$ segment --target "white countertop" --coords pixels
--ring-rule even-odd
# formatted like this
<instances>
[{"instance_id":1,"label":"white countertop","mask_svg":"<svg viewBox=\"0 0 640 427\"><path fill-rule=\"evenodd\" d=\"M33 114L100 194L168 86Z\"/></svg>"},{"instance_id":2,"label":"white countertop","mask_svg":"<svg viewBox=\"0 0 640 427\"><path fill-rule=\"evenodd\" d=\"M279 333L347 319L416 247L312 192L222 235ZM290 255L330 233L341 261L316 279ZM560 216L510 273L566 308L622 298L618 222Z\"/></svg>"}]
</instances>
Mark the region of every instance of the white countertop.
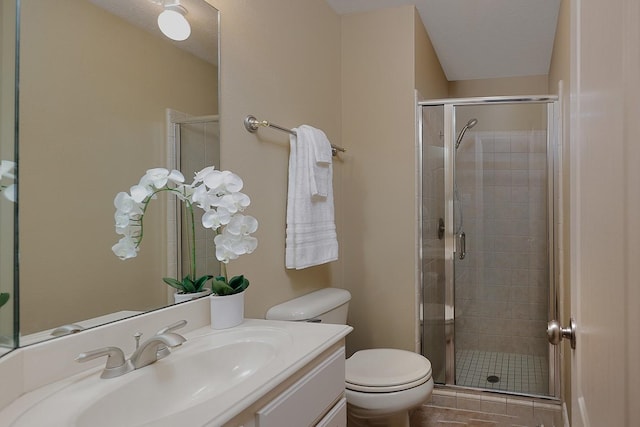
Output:
<instances>
[{"instance_id":1,"label":"white countertop","mask_svg":"<svg viewBox=\"0 0 640 427\"><path fill-rule=\"evenodd\" d=\"M133 420L135 416L131 413L132 425L162 427L219 426L235 417L333 345L343 339L353 328L345 325L319 324L246 319L240 326L225 330L212 330L208 325L184 334L188 341L173 351L171 355L156 363L114 379L99 379L103 366L92 368L34 390L18 398L0 412L0 426L25 426L48 425L63 426L106 425L111 421L108 415L91 422L86 415L96 402L109 393L118 393L142 375L159 375L162 364L179 364L199 348L238 337L251 341L247 337L273 334L287 338L277 340L279 348L276 355L250 375L227 390L210 398L200 396L189 400L187 405L150 422L141 423ZM125 408L111 408L113 416L128 420ZM132 399L132 408L137 408L135 400L139 398L142 405L147 397L138 392ZM216 370L216 360L211 360L210 369ZM121 421L114 420L121 427ZM46 424L33 424L46 421Z\"/></svg>"}]
</instances>

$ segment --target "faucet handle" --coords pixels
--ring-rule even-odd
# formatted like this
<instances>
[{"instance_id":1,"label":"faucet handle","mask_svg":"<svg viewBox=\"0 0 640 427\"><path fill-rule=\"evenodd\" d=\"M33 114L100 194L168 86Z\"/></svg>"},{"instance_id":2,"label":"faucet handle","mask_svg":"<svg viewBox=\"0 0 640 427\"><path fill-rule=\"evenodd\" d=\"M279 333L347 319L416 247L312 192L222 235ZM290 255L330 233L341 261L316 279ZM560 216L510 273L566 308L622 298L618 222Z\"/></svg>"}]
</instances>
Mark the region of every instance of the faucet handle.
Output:
<instances>
[{"instance_id":1,"label":"faucet handle","mask_svg":"<svg viewBox=\"0 0 640 427\"><path fill-rule=\"evenodd\" d=\"M160 335L168 332L172 332L183 327L187 325L187 320L180 320L161 329L156 333L156 335Z\"/></svg>"},{"instance_id":2,"label":"faucet handle","mask_svg":"<svg viewBox=\"0 0 640 427\"><path fill-rule=\"evenodd\" d=\"M125 361L125 357L123 351L117 347L106 347L82 353L81 353L74 359L78 362L86 362L103 356L107 356L107 361L104 369L101 375L101 378L113 378L124 374L133 370L133 366L130 361Z\"/></svg>"},{"instance_id":3,"label":"faucet handle","mask_svg":"<svg viewBox=\"0 0 640 427\"><path fill-rule=\"evenodd\" d=\"M133 337L134 337L135 343L135 347L136 351L138 349L140 344L140 340L143 334L144 333L137 331L139 332L134 333Z\"/></svg>"},{"instance_id":4,"label":"faucet handle","mask_svg":"<svg viewBox=\"0 0 640 427\"><path fill-rule=\"evenodd\" d=\"M162 329L157 332L156 335L161 335L169 333L174 334L182 340L186 341L186 339L179 334L174 333L175 330L183 327L187 324L187 320L181 320ZM160 345L157 350L157 358L158 360L168 356L172 351L165 345Z\"/></svg>"}]
</instances>

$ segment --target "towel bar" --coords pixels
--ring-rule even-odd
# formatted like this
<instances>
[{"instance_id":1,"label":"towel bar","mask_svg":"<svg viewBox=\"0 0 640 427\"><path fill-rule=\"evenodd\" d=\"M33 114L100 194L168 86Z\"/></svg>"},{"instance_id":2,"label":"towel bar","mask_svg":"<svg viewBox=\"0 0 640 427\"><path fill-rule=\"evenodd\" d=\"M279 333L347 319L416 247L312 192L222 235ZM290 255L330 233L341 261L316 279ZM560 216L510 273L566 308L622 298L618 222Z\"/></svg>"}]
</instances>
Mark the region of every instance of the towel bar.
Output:
<instances>
[{"instance_id":1,"label":"towel bar","mask_svg":"<svg viewBox=\"0 0 640 427\"><path fill-rule=\"evenodd\" d=\"M244 125L247 131L251 133L255 133L260 127L268 127L276 129L293 135L297 135L295 131L291 129L286 128L265 120L261 121L252 115L248 115L244 120ZM342 147L331 144L332 151L332 155L336 156L338 152L346 152L346 150Z\"/></svg>"}]
</instances>

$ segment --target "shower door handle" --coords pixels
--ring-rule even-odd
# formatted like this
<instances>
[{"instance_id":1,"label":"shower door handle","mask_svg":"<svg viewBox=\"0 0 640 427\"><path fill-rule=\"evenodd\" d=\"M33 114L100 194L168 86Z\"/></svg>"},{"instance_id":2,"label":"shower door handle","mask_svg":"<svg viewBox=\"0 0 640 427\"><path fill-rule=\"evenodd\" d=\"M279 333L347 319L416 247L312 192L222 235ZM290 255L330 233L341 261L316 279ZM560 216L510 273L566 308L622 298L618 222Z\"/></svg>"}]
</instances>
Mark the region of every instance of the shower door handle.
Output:
<instances>
[{"instance_id":1,"label":"shower door handle","mask_svg":"<svg viewBox=\"0 0 640 427\"><path fill-rule=\"evenodd\" d=\"M462 260L465 258L466 254L466 232L462 232L458 234L459 240L459 259Z\"/></svg>"},{"instance_id":2,"label":"shower door handle","mask_svg":"<svg viewBox=\"0 0 640 427\"><path fill-rule=\"evenodd\" d=\"M553 320L548 323L547 334L549 342L553 345L559 344L564 337L570 340L571 348L574 349L576 348L576 323L572 317L570 320L570 326L567 328L562 328L560 324L557 320Z\"/></svg>"}]
</instances>

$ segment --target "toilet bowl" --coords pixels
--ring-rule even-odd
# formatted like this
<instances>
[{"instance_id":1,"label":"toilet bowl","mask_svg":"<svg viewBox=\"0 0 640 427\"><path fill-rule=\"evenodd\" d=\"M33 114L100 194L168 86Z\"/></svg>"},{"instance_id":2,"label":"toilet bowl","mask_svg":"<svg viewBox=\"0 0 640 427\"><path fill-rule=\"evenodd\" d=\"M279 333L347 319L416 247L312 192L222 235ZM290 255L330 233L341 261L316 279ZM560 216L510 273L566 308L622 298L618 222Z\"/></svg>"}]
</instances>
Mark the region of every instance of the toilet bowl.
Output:
<instances>
[{"instance_id":1,"label":"toilet bowl","mask_svg":"<svg viewBox=\"0 0 640 427\"><path fill-rule=\"evenodd\" d=\"M345 392L348 408L349 426L409 427L409 411L425 402L431 395L434 385L432 377L431 364L425 357L409 351L396 349L381 348L361 350L356 352L346 360L345 375ZM272 307L267 313L266 318L273 320L307 321L346 324L349 303L351 296L347 290L333 288L325 288Z\"/></svg>"},{"instance_id":2,"label":"toilet bowl","mask_svg":"<svg viewBox=\"0 0 640 427\"><path fill-rule=\"evenodd\" d=\"M409 351L383 348L362 350L355 353L346 361L346 395L350 422L354 425L370 426L374 425L400 427L409 426L409 410L419 406L428 399L433 390L433 380L431 374L431 363L425 358Z\"/></svg>"}]
</instances>

